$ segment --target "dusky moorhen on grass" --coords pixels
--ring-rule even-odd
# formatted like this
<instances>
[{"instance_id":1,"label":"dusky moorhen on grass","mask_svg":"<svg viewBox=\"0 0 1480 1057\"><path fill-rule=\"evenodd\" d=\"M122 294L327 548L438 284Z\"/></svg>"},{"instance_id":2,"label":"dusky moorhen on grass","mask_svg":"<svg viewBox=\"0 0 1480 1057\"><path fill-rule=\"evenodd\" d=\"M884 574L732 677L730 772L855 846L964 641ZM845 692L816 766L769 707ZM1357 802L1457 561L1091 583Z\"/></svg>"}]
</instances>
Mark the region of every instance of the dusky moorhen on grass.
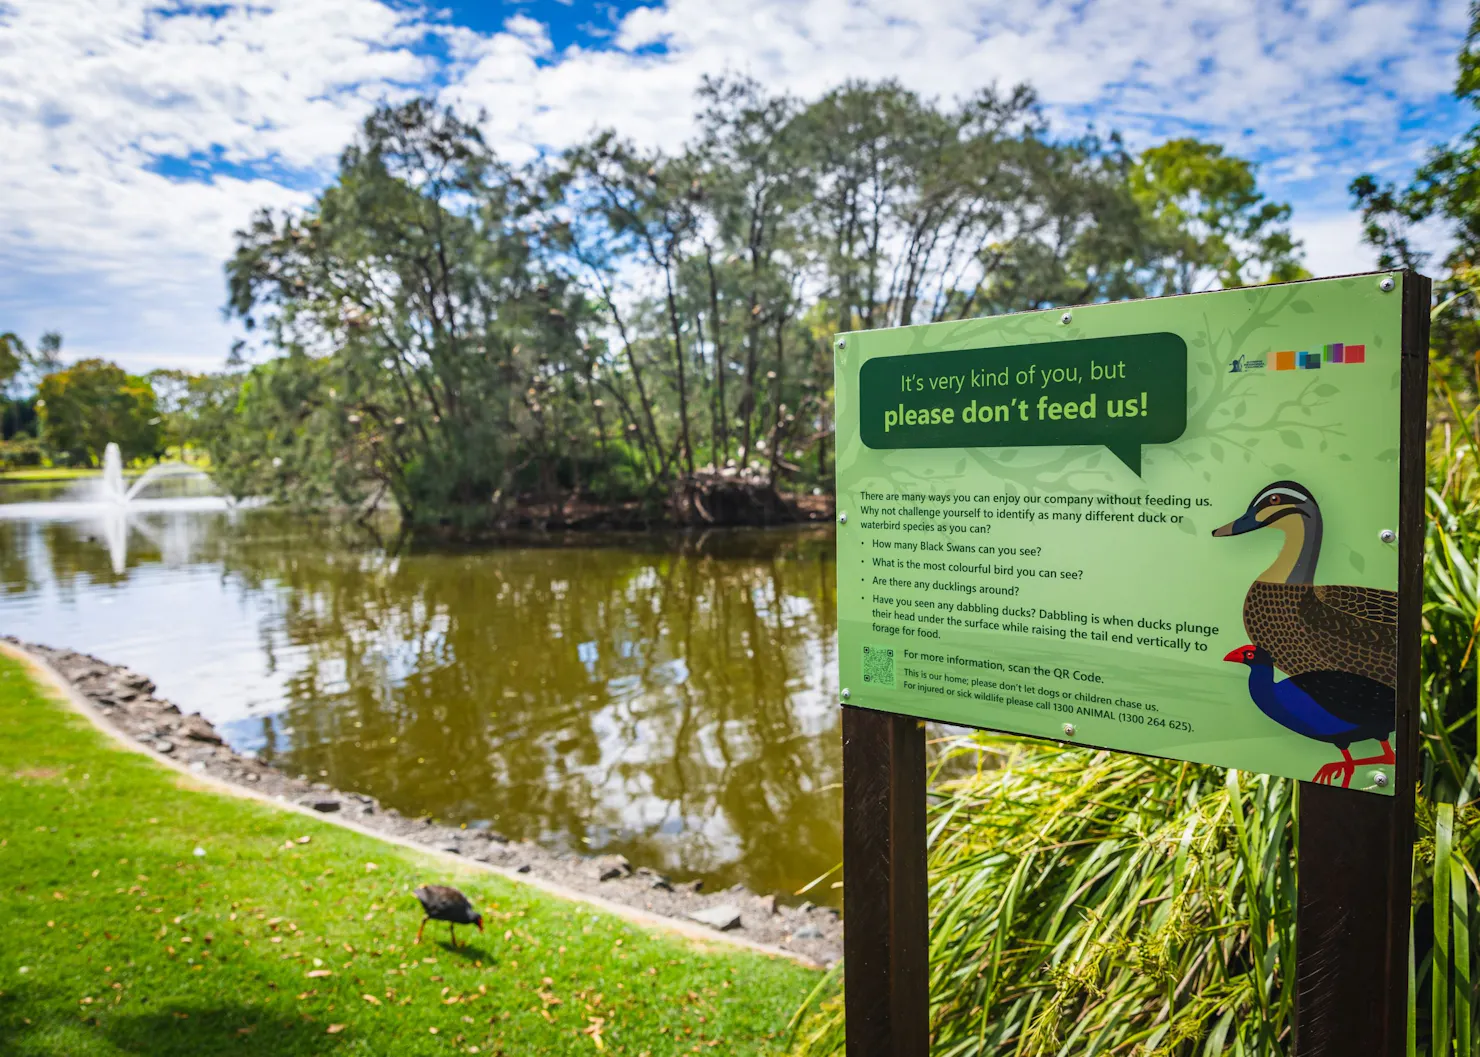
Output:
<instances>
[{"instance_id":1,"label":"dusky moorhen on grass","mask_svg":"<svg viewBox=\"0 0 1480 1057\"><path fill-rule=\"evenodd\" d=\"M453 946L457 946L455 924L472 924L483 932L483 919L466 896L455 888L443 885L428 884L417 888L413 893L421 904L426 915L419 927L415 943L419 944L426 923L430 920L445 921L449 923L449 932Z\"/></svg>"}]
</instances>

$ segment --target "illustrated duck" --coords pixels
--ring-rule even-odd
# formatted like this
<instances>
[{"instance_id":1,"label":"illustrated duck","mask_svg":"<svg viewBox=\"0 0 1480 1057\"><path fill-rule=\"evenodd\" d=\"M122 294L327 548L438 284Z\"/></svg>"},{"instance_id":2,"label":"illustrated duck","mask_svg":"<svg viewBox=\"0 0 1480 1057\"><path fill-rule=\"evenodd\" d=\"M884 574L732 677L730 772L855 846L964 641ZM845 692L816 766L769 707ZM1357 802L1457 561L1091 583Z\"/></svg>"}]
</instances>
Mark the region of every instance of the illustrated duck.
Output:
<instances>
[{"instance_id":1,"label":"illustrated duck","mask_svg":"<svg viewBox=\"0 0 1480 1057\"><path fill-rule=\"evenodd\" d=\"M430 920L447 921L452 944L456 948L455 924L475 925L481 933L484 929L482 916L478 913L470 900L456 888L450 886L430 884L418 887L413 893L422 906L425 916L418 930L415 943L419 944L425 924Z\"/></svg>"},{"instance_id":2,"label":"illustrated duck","mask_svg":"<svg viewBox=\"0 0 1480 1057\"><path fill-rule=\"evenodd\" d=\"M1338 747L1343 759L1320 768L1313 781L1348 786L1358 765L1396 762L1390 742L1395 723L1397 596L1392 590L1313 584L1324 530L1321 512L1310 490L1295 481L1276 481L1260 490L1241 517L1211 533L1220 538L1268 528L1280 531L1285 539L1275 562L1253 582L1244 600L1243 621L1252 644L1229 653L1224 659L1250 666L1250 697L1265 715L1293 732ZM1349 746L1362 741L1380 741L1383 754L1354 760ZM1283 681L1274 680L1274 667L1289 676Z\"/></svg>"}]
</instances>

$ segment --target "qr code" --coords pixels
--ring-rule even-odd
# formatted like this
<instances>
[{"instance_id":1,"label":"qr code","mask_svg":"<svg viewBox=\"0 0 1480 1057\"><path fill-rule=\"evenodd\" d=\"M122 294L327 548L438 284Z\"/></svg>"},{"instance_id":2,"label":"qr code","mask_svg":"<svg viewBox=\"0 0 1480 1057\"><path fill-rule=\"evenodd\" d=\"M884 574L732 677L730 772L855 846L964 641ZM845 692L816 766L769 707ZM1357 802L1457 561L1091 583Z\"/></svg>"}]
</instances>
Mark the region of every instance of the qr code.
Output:
<instances>
[{"instance_id":1,"label":"qr code","mask_svg":"<svg viewBox=\"0 0 1480 1057\"><path fill-rule=\"evenodd\" d=\"M863 646L862 677L865 684L890 688L895 688L895 662L893 648Z\"/></svg>"}]
</instances>

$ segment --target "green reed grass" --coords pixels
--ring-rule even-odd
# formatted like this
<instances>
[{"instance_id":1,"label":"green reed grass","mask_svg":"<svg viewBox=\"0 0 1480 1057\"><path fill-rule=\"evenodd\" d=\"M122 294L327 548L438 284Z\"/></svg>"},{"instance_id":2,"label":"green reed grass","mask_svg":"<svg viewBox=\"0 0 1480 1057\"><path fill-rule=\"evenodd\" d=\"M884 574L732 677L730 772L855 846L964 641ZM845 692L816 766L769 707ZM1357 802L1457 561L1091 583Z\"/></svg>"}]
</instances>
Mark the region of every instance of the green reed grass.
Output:
<instances>
[{"instance_id":1,"label":"green reed grass","mask_svg":"<svg viewBox=\"0 0 1480 1057\"><path fill-rule=\"evenodd\" d=\"M935 1057L1064 1057L1107 1053L1132 1057L1265 1057L1288 1052L1293 995L1297 783L1242 772L973 734L941 742L930 812L932 1050ZM1476 737L1480 706L1480 424L1474 409L1441 388L1437 393L1428 474L1418 840L1414 870L1408 1051L1414 1057L1480 1057L1475 1031L1480 882L1473 865L1480 847ZM797 1057L821 1057L842 1051L841 970L834 970L796 1015L791 1025Z\"/></svg>"},{"instance_id":2,"label":"green reed grass","mask_svg":"<svg viewBox=\"0 0 1480 1057\"><path fill-rule=\"evenodd\" d=\"M1292 996L1286 967L1293 964L1294 893L1292 784L1282 780L1174 762L977 735L949 739L943 746L938 774L948 773L965 756L978 756L985 766L967 777L936 781L930 819L932 1055L975 1055L1277 1053L1285 1046ZM799 1053L813 1055L841 1052L841 1001L836 974L795 1019Z\"/></svg>"}]
</instances>

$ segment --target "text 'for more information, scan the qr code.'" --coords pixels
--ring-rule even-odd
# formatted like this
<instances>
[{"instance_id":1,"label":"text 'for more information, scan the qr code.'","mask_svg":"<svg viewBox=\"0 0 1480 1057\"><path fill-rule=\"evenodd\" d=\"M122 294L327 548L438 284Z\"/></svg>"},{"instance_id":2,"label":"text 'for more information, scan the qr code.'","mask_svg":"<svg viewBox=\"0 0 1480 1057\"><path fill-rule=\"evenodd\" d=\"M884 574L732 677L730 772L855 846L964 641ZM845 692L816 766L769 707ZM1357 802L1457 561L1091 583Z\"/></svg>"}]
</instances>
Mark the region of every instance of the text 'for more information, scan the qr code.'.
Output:
<instances>
[{"instance_id":1,"label":"text 'for more information, scan the qr code.'","mask_svg":"<svg viewBox=\"0 0 1480 1057\"><path fill-rule=\"evenodd\" d=\"M893 689L895 685L895 656L893 647L863 646L862 677L865 684Z\"/></svg>"}]
</instances>

